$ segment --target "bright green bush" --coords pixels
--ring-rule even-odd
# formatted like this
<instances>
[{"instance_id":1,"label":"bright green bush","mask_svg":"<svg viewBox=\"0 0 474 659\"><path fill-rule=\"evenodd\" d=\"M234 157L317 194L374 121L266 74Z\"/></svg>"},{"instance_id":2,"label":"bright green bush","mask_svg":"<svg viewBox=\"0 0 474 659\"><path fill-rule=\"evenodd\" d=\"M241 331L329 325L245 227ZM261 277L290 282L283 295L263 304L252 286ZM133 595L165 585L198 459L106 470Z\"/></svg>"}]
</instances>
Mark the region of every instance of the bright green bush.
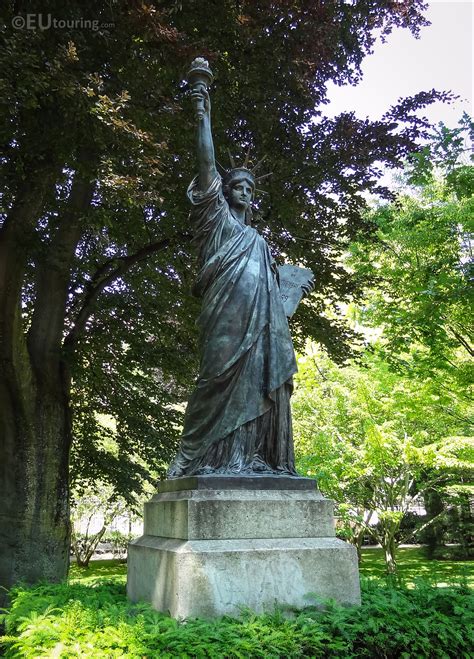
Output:
<instances>
[{"instance_id":1,"label":"bright green bush","mask_svg":"<svg viewBox=\"0 0 474 659\"><path fill-rule=\"evenodd\" d=\"M133 605L127 601L123 584L107 581L87 584L41 585L31 589L17 588L12 591L12 608L4 616L7 632L4 642L6 657L82 657L103 659L110 657L184 657L243 657L285 658L302 657L442 657L471 658L474 650L474 595L465 585L441 589L419 584L413 589L395 588L376 581L366 581L363 585L363 603L361 607L345 608L329 603L324 609L310 608L300 611L276 611L272 614L259 616L244 611L239 619L227 617L214 620L191 620L180 622L154 611L146 604Z\"/></svg>"}]
</instances>

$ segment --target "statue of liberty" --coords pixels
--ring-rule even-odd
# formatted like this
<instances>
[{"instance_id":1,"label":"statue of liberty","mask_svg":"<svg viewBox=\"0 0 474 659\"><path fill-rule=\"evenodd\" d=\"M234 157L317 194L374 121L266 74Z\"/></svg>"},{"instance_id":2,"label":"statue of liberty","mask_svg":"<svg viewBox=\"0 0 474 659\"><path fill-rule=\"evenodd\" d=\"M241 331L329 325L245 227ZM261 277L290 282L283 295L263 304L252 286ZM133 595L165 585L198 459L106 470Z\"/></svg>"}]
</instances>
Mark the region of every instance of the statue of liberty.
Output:
<instances>
[{"instance_id":1,"label":"statue of liberty","mask_svg":"<svg viewBox=\"0 0 474 659\"><path fill-rule=\"evenodd\" d=\"M199 376L186 410L180 449L169 470L169 478L202 474L295 475L290 399L296 367L296 361L278 277L278 269L265 240L251 225L251 203L255 190L256 176L246 165L219 174L216 164L211 128L211 106L206 84L201 80L192 86L191 97L197 110L197 155L198 173L187 190L192 207L190 216L200 267L193 290L202 300L202 309L198 319L200 358ZM204 59L193 61L194 70L208 72L208 80L213 78ZM301 293L312 288L311 272L303 270L307 278L299 288Z\"/></svg>"}]
</instances>

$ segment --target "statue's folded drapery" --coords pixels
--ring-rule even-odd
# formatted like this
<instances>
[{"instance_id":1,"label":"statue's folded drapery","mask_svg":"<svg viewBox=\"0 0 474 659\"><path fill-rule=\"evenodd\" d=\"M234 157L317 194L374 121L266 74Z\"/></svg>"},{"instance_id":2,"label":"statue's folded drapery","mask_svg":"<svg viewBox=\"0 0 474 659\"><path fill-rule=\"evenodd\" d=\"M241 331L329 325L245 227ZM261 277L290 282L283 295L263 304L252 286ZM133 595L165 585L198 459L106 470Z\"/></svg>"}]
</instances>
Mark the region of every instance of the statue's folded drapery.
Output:
<instances>
[{"instance_id":1,"label":"statue's folded drapery","mask_svg":"<svg viewBox=\"0 0 474 659\"><path fill-rule=\"evenodd\" d=\"M268 246L263 237L253 227L243 225L234 218L223 195L221 179L217 176L206 192L199 192L195 178L187 191L193 207L191 214L195 242L198 246L200 269L193 292L202 298L202 310L198 319L201 361L198 381L187 407L180 451L170 470L170 477L200 473L295 473L289 398L296 366L293 347L276 277L276 268Z\"/></svg>"}]
</instances>

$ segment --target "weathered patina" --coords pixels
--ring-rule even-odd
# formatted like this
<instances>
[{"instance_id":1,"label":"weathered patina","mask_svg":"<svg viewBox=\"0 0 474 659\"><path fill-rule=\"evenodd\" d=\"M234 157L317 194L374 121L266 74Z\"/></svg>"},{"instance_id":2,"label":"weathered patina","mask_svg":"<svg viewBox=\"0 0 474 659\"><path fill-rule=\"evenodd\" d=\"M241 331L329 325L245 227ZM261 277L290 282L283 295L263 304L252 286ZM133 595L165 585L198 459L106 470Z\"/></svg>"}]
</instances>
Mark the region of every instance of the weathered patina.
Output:
<instances>
[{"instance_id":1,"label":"weathered patina","mask_svg":"<svg viewBox=\"0 0 474 659\"><path fill-rule=\"evenodd\" d=\"M278 270L266 241L251 225L251 202L255 189L255 175L246 166L232 169L222 177L217 170L211 130L210 103L206 80L212 79L205 60L199 59L191 69L190 77L197 118L197 151L199 171L189 187L188 196L192 206L191 219L200 268L193 292L203 300L199 319L201 364L197 384L187 406L180 450L169 471L169 478L200 474L295 474L290 404L293 376L296 371L295 356L278 279ZM305 289L311 285L309 275Z\"/></svg>"}]
</instances>

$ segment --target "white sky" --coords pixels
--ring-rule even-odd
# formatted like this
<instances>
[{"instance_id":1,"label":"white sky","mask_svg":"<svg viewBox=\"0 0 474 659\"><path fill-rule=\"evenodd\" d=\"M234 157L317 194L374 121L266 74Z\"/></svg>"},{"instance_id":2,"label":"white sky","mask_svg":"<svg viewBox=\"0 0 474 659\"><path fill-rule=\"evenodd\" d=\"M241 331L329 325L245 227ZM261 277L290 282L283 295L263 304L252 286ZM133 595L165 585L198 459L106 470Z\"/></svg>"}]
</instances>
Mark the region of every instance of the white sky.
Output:
<instances>
[{"instance_id":1,"label":"white sky","mask_svg":"<svg viewBox=\"0 0 474 659\"><path fill-rule=\"evenodd\" d=\"M442 121L452 128L456 125L463 111L473 114L473 0L432 0L425 14L432 24L420 30L420 39L415 39L408 29L395 29L383 45L380 40L376 43L373 54L366 57L362 62L363 80L355 87L338 87L331 83L328 89L330 104L326 106L325 114L333 116L345 111L354 110L359 118L379 119L400 97L410 96L419 91L427 91L433 88L441 91L451 90L463 98L452 105L437 103L422 112L433 123Z\"/></svg>"}]
</instances>

